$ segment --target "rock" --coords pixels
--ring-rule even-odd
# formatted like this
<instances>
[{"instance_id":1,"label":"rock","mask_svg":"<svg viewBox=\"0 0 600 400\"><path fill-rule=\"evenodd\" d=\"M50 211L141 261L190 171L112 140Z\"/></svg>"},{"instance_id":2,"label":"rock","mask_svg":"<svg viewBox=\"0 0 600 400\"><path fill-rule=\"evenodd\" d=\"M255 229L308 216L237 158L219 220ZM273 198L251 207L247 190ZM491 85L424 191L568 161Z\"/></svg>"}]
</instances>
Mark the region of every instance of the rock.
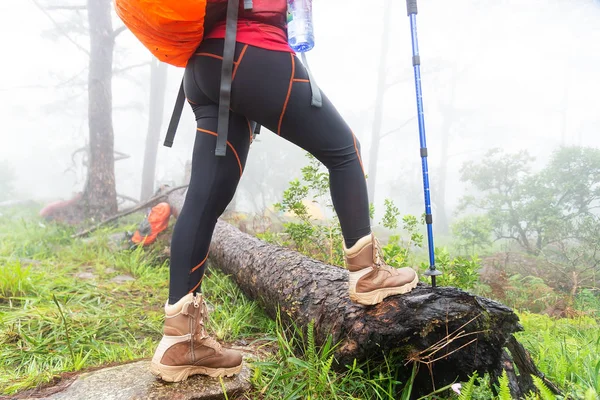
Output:
<instances>
[{"instance_id":1,"label":"rock","mask_svg":"<svg viewBox=\"0 0 600 400\"><path fill-rule=\"evenodd\" d=\"M35 266L41 265L41 262L37 260L26 258L21 258L19 259L22 267Z\"/></svg>"},{"instance_id":2,"label":"rock","mask_svg":"<svg viewBox=\"0 0 600 400\"><path fill-rule=\"evenodd\" d=\"M150 361L142 361L103 369L80 375L64 391L42 398L48 400L196 400L215 400L226 399L219 379L198 375L191 377L185 381L177 383L166 383L157 378L148 371ZM227 395L229 399L249 390L251 386L248 380L251 375L250 370L245 364L240 374L230 378L222 378Z\"/></svg>"},{"instance_id":3,"label":"rock","mask_svg":"<svg viewBox=\"0 0 600 400\"><path fill-rule=\"evenodd\" d=\"M109 267L105 269L105 273L110 274L117 272L114 268Z\"/></svg>"},{"instance_id":4,"label":"rock","mask_svg":"<svg viewBox=\"0 0 600 400\"><path fill-rule=\"evenodd\" d=\"M90 272L80 272L76 274L75 273L75 277L81 279L95 279L96 277L97 276Z\"/></svg>"},{"instance_id":5,"label":"rock","mask_svg":"<svg viewBox=\"0 0 600 400\"><path fill-rule=\"evenodd\" d=\"M110 280L111 282L118 283L123 283L131 281L135 281L135 278L129 275L118 275Z\"/></svg>"}]
</instances>

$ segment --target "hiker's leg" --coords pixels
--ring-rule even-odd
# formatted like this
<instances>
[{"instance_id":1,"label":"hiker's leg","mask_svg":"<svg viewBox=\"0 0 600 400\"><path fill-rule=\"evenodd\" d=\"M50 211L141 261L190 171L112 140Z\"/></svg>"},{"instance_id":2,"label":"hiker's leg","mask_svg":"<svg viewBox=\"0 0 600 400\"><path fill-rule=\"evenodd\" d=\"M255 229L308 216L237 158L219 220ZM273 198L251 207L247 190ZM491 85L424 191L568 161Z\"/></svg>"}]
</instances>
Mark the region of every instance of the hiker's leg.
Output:
<instances>
[{"instance_id":1,"label":"hiker's leg","mask_svg":"<svg viewBox=\"0 0 600 400\"><path fill-rule=\"evenodd\" d=\"M243 60L239 65L233 89L240 91L232 104L233 108L308 151L323 163L329 169L331 195L335 209L339 218L345 243L345 264L349 272L348 290L350 299L355 302L367 305L377 304L387 297L409 292L418 284L418 277L415 271L408 267L396 269L384 264L380 257L379 243L370 231L369 206L366 183L362 166L359 143L346 123L324 94L322 108L311 107L311 90L307 72L297 58L292 55L261 50L248 49Z\"/></svg>"},{"instance_id":2,"label":"hiker's leg","mask_svg":"<svg viewBox=\"0 0 600 400\"><path fill-rule=\"evenodd\" d=\"M274 132L311 153L328 168L332 201L339 219L346 246L350 248L360 239L370 234L369 202L365 177L360 154L360 145L350 128L324 93L322 108L311 107L311 91L307 71L298 59L289 53L271 51L249 47L237 69L233 88L232 109L263 125Z\"/></svg>"},{"instance_id":3,"label":"hiker's leg","mask_svg":"<svg viewBox=\"0 0 600 400\"><path fill-rule=\"evenodd\" d=\"M269 129L311 153L329 169L331 194L334 206L339 218L345 242L345 259L349 272L349 295L353 301L363 304L375 304L392 295L406 293L416 286L419 278L411 268L395 269L380 263L378 244L371 233L367 190L360 154L360 146L349 127L324 94L322 108L311 107L311 91L307 72L297 58L289 53L270 51L238 44L238 54L232 91L232 109ZM196 76L196 80L204 92L215 101L218 97L220 81L213 78L220 70L221 62L218 57L205 57L203 62L209 74ZM201 47L203 52L219 54L223 41L207 41Z\"/></svg>"},{"instance_id":4,"label":"hiker's leg","mask_svg":"<svg viewBox=\"0 0 600 400\"><path fill-rule=\"evenodd\" d=\"M227 155L223 157L215 157L218 106L204 95L195 83L191 72L195 66L193 59L186 70L185 81L186 97L192 106L197 122L197 130L192 159L191 179L183 207L175 225L171 245L170 284L169 303L174 304L190 292L199 292L201 280L204 274L209 247L216 221L233 198L245 164L250 144L250 127L247 119L239 114L230 113Z\"/></svg>"}]
</instances>

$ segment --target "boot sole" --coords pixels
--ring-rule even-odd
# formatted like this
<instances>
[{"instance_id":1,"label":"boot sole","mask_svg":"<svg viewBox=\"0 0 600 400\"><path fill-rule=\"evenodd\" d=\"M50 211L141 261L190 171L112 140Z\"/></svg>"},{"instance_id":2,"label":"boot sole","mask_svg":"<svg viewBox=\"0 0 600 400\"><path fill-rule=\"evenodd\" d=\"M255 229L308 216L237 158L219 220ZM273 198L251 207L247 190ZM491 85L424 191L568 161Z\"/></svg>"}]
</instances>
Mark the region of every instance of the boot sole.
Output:
<instances>
[{"instance_id":1,"label":"boot sole","mask_svg":"<svg viewBox=\"0 0 600 400\"><path fill-rule=\"evenodd\" d=\"M242 364L234 367L226 368L211 368L191 365L181 366L170 366L159 364L152 362L150 366L150 370L152 374L167 382L179 382L184 380L193 375L199 375L197 374L206 375L214 378L221 377L230 377L240 372L242 368Z\"/></svg>"},{"instance_id":2,"label":"boot sole","mask_svg":"<svg viewBox=\"0 0 600 400\"><path fill-rule=\"evenodd\" d=\"M394 295L406 294L411 291L417 286L419 279L417 274L415 274L415 277L412 282L406 284L398 287L385 288L379 289L369 292L363 293L359 293L352 291L349 292L349 297L353 302L365 305L372 305L377 304L381 302L387 297Z\"/></svg>"}]
</instances>

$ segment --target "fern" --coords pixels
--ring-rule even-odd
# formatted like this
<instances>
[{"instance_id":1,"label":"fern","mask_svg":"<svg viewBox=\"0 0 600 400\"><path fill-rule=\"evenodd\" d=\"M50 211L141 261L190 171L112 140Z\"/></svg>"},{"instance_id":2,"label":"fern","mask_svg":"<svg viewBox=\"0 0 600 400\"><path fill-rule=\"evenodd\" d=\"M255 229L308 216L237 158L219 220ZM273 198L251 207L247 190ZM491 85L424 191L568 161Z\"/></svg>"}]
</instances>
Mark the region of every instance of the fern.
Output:
<instances>
[{"instance_id":1,"label":"fern","mask_svg":"<svg viewBox=\"0 0 600 400\"><path fill-rule=\"evenodd\" d=\"M499 382L499 387L498 400L512 400L512 396L510 392L509 381L506 371L507 370L503 370L502 376L500 377Z\"/></svg>"},{"instance_id":2,"label":"fern","mask_svg":"<svg viewBox=\"0 0 600 400\"><path fill-rule=\"evenodd\" d=\"M532 375L533 382L535 386L538 390L540 394L541 400L556 400L556 397L552 392L544 383L542 379L534 375Z\"/></svg>"},{"instance_id":3,"label":"fern","mask_svg":"<svg viewBox=\"0 0 600 400\"><path fill-rule=\"evenodd\" d=\"M316 347L314 333L314 320L311 320L308 325L307 330L307 343L306 356L308 365L309 385L312 390L317 390L318 387L319 373L318 357Z\"/></svg>"},{"instance_id":4,"label":"fern","mask_svg":"<svg viewBox=\"0 0 600 400\"><path fill-rule=\"evenodd\" d=\"M471 400L473 395L474 388L476 379L477 379L477 372L475 371L468 381L461 389L460 394L458 399L461 400Z\"/></svg>"},{"instance_id":5,"label":"fern","mask_svg":"<svg viewBox=\"0 0 600 400\"><path fill-rule=\"evenodd\" d=\"M323 376L327 377L331 369L332 364L334 359L334 357L332 354L324 363L322 373Z\"/></svg>"},{"instance_id":6,"label":"fern","mask_svg":"<svg viewBox=\"0 0 600 400\"><path fill-rule=\"evenodd\" d=\"M315 340L314 333L314 320L311 320L308 325L307 330L307 339L308 347L306 352L307 354L308 361L311 366L315 366L317 362L317 353Z\"/></svg>"}]
</instances>

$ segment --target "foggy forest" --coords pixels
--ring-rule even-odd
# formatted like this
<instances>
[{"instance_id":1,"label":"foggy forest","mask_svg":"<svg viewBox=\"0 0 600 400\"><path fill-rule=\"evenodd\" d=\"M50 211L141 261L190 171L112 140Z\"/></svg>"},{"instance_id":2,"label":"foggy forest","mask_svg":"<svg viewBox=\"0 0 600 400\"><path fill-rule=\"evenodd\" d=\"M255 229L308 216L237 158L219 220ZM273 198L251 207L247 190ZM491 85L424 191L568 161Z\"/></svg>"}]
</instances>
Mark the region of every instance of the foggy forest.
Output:
<instances>
[{"instance_id":1,"label":"foggy forest","mask_svg":"<svg viewBox=\"0 0 600 400\"><path fill-rule=\"evenodd\" d=\"M345 182L343 191L327 165L276 130L263 127L251 138L247 158L229 142L228 155L242 175L229 203L217 188L205 195L195 194L208 172L195 170L192 155L204 137L188 92L172 147L163 145L186 68L161 61L148 50L116 10L120 0L1 0L0 9L3 55L0 77L3 130L0 148L0 399L203 399L600 399L600 0L419 0L417 14L409 14L414 0L311 0L315 47L305 53L311 78L351 130L355 143L351 146L364 173L369 211L360 207L363 181ZM153 366L165 340L179 261L191 263L184 275L195 306L202 299L200 322L190 333L191 354L207 347L223 358L222 347L244 355L234 376L226 367L211 377L205 370L169 380ZM372 273L415 273L414 285L369 305L357 302L351 251L356 245L344 234L365 218L371 225ZM190 215L217 207L215 231L201 231ZM286 127L285 107L293 105L293 75L278 125ZM296 71L306 68L297 51ZM418 66L414 62L416 34L418 38ZM201 397L212 387L216 397ZM242 54L233 66L243 68ZM196 239L202 235L210 251Z\"/></svg>"}]
</instances>

